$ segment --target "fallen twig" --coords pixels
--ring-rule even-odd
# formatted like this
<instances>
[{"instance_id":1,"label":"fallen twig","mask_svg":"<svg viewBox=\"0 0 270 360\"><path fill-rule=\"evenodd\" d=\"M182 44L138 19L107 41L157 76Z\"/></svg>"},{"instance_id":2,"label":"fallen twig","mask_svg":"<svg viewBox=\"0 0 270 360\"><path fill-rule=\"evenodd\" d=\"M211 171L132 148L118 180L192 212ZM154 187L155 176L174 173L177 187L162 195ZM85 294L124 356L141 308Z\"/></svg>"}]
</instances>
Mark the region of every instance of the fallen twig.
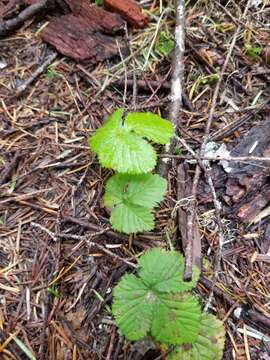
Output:
<instances>
[{"instance_id":1,"label":"fallen twig","mask_svg":"<svg viewBox=\"0 0 270 360\"><path fill-rule=\"evenodd\" d=\"M18 87L16 91L16 95L17 97L21 96L26 89L27 89L30 84L35 81L38 76L42 74L47 67L55 60L58 54L55 52L49 56L47 60L46 60L35 70L33 74Z\"/></svg>"},{"instance_id":2,"label":"fallen twig","mask_svg":"<svg viewBox=\"0 0 270 360\"><path fill-rule=\"evenodd\" d=\"M192 259L192 251L194 239L193 236L193 229L196 213L196 199L197 189L202 169L204 171L207 181L212 193L218 226L219 238L219 251L217 255L216 264L215 275L219 272L220 260L224 239L223 231L222 227L220 211L220 205L216 195L210 173L210 169L209 165L202 167L202 163L198 163L196 167L193 183L192 192L192 196L194 200L191 204L189 216L188 221L188 238L192 245L187 248L186 259L186 263L189 264L194 262L189 260ZM200 151L200 157L202 158L205 154L206 146L210 138L210 131L214 117L214 113L216 108L218 97L220 89L224 76L226 70L238 37L241 27L239 26L235 32L231 43L225 60L220 73L218 81L215 88L211 106L205 129L205 132L203 140ZM189 268L185 268L185 276L187 277L193 271ZM249 6L249 1L242 16L243 18L246 16ZM213 297L211 293L210 298Z\"/></svg>"},{"instance_id":3,"label":"fallen twig","mask_svg":"<svg viewBox=\"0 0 270 360\"><path fill-rule=\"evenodd\" d=\"M154 87L156 92L160 90L165 90L169 91L171 89L171 85L169 81L162 81L150 80L144 81L146 80L137 79L137 87L142 90L146 91L150 91L151 90L149 86L149 85L153 87L153 89ZM183 103L189 111L193 112L194 108L192 103L189 99L187 95L183 89L182 97L183 101ZM120 87L124 87L125 85L125 81L123 80L116 80L110 85L115 85ZM127 79L126 85L127 87L132 89L133 88L134 80L132 79Z\"/></svg>"},{"instance_id":4,"label":"fallen twig","mask_svg":"<svg viewBox=\"0 0 270 360\"><path fill-rule=\"evenodd\" d=\"M48 5L52 0L42 0L39 2L29 6L25 9L16 17L12 19L4 21L0 24L0 38L5 36L9 34L11 31L15 30L21 26L24 22L32 17L47 7Z\"/></svg>"},{"instance_id":5,"label":"fallen twig","mask_svg":"<svg viewBox=\"0 0 270 360\"><path fill-rule=\"evenodd\" d=\"M184 42L185 34L185 4L184 0L177 0L176 5L176 14L175 37L175 44L172 68L171 93L171 102L170 109L169 118L176 128L176 132L180 123L179 118L179 113L182 106L182 102L183 92L182 84L184 72L184 60L185 40ZM168 159L163 159L160 161L158 171L160 175L166 177L172 160ZM177 139L173 138L168 146L166 146L166 153L173 154Z\"/></svg>"},{"instance_id":6,"label":"fallen twig","mask_svg":"<svg viewBox=\"0 0 270 360\"><path fill-rule=\"evenodd\" d=\"M225 156L206 156L208 155L201 156L194 154L190 156L186 155L176 155L162 154L157 155L161 158L183 159L190 160L198 161L198 162L203 160L214 161L222 161L243 162L248 162L252 161L259 162L270 162L270 157L266 157L246 156L241 156L237 157L229 156L223 155Z\"/></svg>"},{"instance_id":7,"label":"fallen twig","mask_svg":"<svg viewBox=\"0 0 270 360\"><path fill-rule=\"evenodd\" d=\"M228 305L233 306L238 302L234 300L230 297L230 296L220 289L214 281L210 281L210 280L204 277L201 277L199 282L209 290L219 297L223 298L226 302ZM252 321L261 323L262 324L268 328L270 327L270 317L264 315L257 312L256 310L252 309L248 310L248 319ZM244 304L239 303L239 307Z\"/></svg>"}]
</instances>

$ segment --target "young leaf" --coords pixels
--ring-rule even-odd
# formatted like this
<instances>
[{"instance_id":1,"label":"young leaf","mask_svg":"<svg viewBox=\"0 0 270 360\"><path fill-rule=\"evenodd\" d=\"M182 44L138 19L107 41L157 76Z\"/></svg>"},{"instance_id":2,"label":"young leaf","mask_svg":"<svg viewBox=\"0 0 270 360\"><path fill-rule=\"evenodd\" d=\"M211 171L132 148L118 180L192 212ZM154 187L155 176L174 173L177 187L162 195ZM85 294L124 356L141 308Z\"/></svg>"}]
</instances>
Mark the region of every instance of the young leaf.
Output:
<instances>
[{"instance_id":1,"label":"young leaf","mask_svg":"<svg viewBox=\"0 0 270 360\"><path fill-rule=\"evenodd\" d=\"M112 209L110 221L114 229L121 232L128 233L147 231L154 229L154 217L151 211L162 199L166 192L167 183L166 180L157 175L149 174L136 175L118 174L110 178L107 183L105 188L104 205Z\"/></svg>"},{"instance_id":2,"label":"young leaf","mask_svg":"<svg viewBox=\"0 0 270 360\"><path fill-rule=\"evenodd\" d=\"M217 319L213 315L203 313L200 325L199 334L195 343L191 344L185 344L176 348L173 353L169 355L168 360L221 360L223 356L223 350L225 337L225 333L224 328L222 322Z\"/></svg>"},{"instance_id":3,"label":"young leaf","mask_svg":"<svg viewBox=\"0 0 270 360\"><path fill-rule=\"evenodd\" d=\"M133 174L138 173L145 173L151 171L155 166L157 156L152 146L139 136L131 132L126 126L122 124L123 109L119 109L111 115L106 124L97 130L95 135L90 140L90 146L93 151L98 154L99 160L102 166L113 169L121 173L129 173Z\"/></svg>"},{"instance_id":4,"label":"young leaf","mask_svg":"<svg viewBox=\"0 0 270 360\"><path fill-rule=\"evenodd\" d=\"M157 156L155 151L151 145L142 137L164 144L168 142L173 133L173 127L170 122L161 118L157 115L149 113L130 113L124 122L123 120L124 109L119 109L111 115L108 121L102 127L97 130L95 135L90 140L90 147L97 155L102 166L113 169L121 173L140 174L149 172L155 168Z\"/></svg>"},{"instance_id":5,"label":"young leaf","mask_svg":"<svg viewBox=\"0 0 270 360\"><path fill-rule=\"evenodd\" d=\"M201 317L201 310L198 302L191 294L181 294L159 294L158 298L158 302L155 307L151 331L152 335L161 343L176 344L192 343L196 340L198 335Z\"/></svg>"},{"instance_id":6,"label":"young leaf","mask_svg":"<svg viewBox=\"0 0 270 360\"><path fill-rule=\"evenodd\" d=\"M123 127L119 129L109 127L105 129L100 128L95 135L92 139L91 143L91 147L98 155L99 160L102 166L113 169L121 173L139 174L148 172L155 168L157 156L152 146L145 140L141 138L137 135L129 132Z\"/></svg>"},{"instance_id":7,"label":"young leaf","mask_svg":"<svg viewBox=\"0 0 270 360\"><path fill-rule=\"evenodd\" d=\"M140 258L140 265L139 278L133 275L125 275L116 287L114 293L114 299L112 309L114 315L117 323L124 335L131 340L143 338L147 333L151 333L158 341L170 344L181 344L195 341L198 335L201 313L200 307L197 300L188 293L170 293L170 289L166 286L166 292L160 291L149 283L145 284L145 278L141 279L141 274L149 276L149 271L144 272L144 266L151 266L151 257L148 257L147 261L142 260L150 253L155 253L156 257L160 256L158 261L154 260L152 264L153 268L152 275L157 279L157 274L161 274L160 268L164 270L163 263L164 257L161 249L155 250L151 250ZM171 271L167 278L168 286L172 285L172 292L175 290L175 285L176 279ZM171 264L174 269L175 263L175 252L172 252L173 257L169 256L166 260L167 270ZM178 281L182 282L183 268L182 273L178 273ZM167 252L168 256L171 252Z\"/></svg>"},{"instance_id":8,"label":"young leaf","mask_svg":"<svg viewBox=\"0 0 270 360\"><path fill-rule=\"evenodd\" d=\"M175 251L167 252L159 248L154 248L146 253L146 254L139 259L139 265L140 267L139 274L146 285L160 292L182 292L190 290L195 287L199 278L200 272L198 268L194 266L193 277L192 281L188 282L183 281L184 265L184 259L182 255Z\"/></svg>"},{"instance_id":9,"label":"young leaf","mask_svg":"<svg viewBox=\"0 0 270 360\"><path fill-rule=\"evenodd\" d=\"M106 206L110 207L121 202L125 200L138 205L151 209L159 203L163 198L165 194L167 186L167 181L163 178L158 175L149 174L149 173L147 174L137 175L119 174L112 176L108 181L106 185L106 192L104 197L105 205Z\"/></svg>"},{"instance_id":10,"label":"young leaf","mask_svg":"<svg viewBox=\"0 0 270 360\"><path fill-rule=\"evenodd\" d=\"M112 210L110 220L113 229L119 232L125 233L127 234L154 230L154 217L150 210L144 207L124 201L123 203L118 205Z\"/></svg>"},{"instance_id":11,"label":"young leaf","mask_svg":"<svg viewBox=\"0 0 270 360\"><path fill-rule=\"evenodd\" d=\"M151 325L153 306L154 296L144 284L135 276L131 274L126 274L121 280L114 290L114 299L112 307L112 311L115 317L117 325L118 325L124 335L130 340L138 340L144 337L149 332Z\"/></svg>"},{"instance_id":12,"label":"young leaf","mask_svg":"<svg viewBox=\"0 0 270 360\"><path fill-rule=\"evenodd\" d=\"M173 124L170 121L166 120L155 114L149 113L141 113L135 112L133 113L129 113L126 118L125 122L127 127L129 128L139 135L160 144L164 144L168 143L174 132Z\"/></svg>"}]
</instances>

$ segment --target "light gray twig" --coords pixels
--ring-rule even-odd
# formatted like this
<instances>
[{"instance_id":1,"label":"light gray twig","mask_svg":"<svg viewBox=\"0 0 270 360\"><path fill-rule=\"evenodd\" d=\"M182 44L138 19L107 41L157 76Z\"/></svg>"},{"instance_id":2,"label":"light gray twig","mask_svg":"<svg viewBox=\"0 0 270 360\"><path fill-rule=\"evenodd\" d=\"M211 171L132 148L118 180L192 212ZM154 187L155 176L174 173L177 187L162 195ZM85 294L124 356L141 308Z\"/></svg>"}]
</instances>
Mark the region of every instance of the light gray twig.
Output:
<instances>
[{"instance_id":1,"label":"light gray twig","mask_svg":"<svg viewBox=\"0 0 270 360\"><path fill-rule=\"evenodd\" d=\"M172 65L171 93L171 99L169 119L173 124L177 130L180 123L179 117L179 113L182 107L183 88L184 64L185 38L185 0L176 0L176 13L175 36L175 43L173 60ZM164 158L160 160L158 169L158 173L162 176L167 177L167 174L172 161L170 158ZM173 154L176 143L176 139L174 137L166 147L165 150L167 154Z\"/></svg>"}]
</instances>

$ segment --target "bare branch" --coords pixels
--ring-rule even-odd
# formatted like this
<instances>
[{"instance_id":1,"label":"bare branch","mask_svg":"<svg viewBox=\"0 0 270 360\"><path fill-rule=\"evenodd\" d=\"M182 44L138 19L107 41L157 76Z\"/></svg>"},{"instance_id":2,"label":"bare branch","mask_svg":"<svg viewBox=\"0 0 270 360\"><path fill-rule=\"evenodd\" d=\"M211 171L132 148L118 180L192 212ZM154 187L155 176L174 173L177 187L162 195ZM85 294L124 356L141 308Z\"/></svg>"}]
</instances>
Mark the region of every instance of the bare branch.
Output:
<instances>
[{"instance_id":1,"label":"bare branch","mask_svg":"<svg viewBox=\"0 0 270 360\"><path fill-rule=\"evenodd\" d=\"M5 36L9 34L11 31L15 30L21 26L22 26L24 22L32 17L48 6L50 1L52 0L41 0L41 1L30 6L29 6L25 9L16 17L6 21L0 22L0 38Z\"/></svg>"},{"instance_id":2,"label":"bare branch","mask_svg":"<svg viewBox=\"0 0 270 360\"><path fill-rule=\"evenodd\" d=\"M179 127L179 113L182 107L183 89L182 85L183 81L184 69L184 62L185 40L185 0L176 0L176 14L175 37L175 45L172 66L171 93L171 101L169 119L174 125L176 129ZM158 171L160 175L166 177L171 163L171 159L163 159L160 161ZM165 150L167 154L172 154L176 144L176 140L177 139L173 138L170 143Z\"/></svg>"}]
</instances>

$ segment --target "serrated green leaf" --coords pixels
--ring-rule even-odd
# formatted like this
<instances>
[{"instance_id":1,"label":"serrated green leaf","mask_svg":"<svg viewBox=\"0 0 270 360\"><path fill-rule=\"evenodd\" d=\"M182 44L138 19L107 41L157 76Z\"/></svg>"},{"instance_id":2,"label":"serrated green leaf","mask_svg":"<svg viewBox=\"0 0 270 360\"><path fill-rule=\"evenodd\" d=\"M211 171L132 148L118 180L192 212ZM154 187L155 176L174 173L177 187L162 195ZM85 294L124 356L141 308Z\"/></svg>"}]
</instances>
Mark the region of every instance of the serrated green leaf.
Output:
<instances>
[{"instance_id":1,"label":"serrated green leaf","mask_svg":"<svg viewBox=\"0 0 270 360\"><path fill-rule=\"evenodd\" d=\"M135 134L128 131L123 127L116 130L115 128L109 126L105 129L101 127L92 138L90 143L93 151L97 153L101 166L116 170L121 173L139 174L151 171L155 167L157 156L152 146L145 140Z\"/></svg>"},{"instance_id":2,"label":"serrated green leaf","mask_svg":"<svg viewBox=\"0 0 270 360\"><path fill-rule=\"evenodd\" d=\"M166 144L174 133L173 125L168 121L154 114L148 113L129 113L124 122L123 119L124 109L119 109L111 115L108 121L102 127L97 130L95 134L90 140L90 147L97 155L102 166L113 169L121 173L140 174L150 172L155 167L157 158L156 152L153 148L143 137L161 144Z\"/></svg>"},{"instance_id":3,"label":"serrated green leaf","mask_svg":"<svg viewBox=\"0 0 270 360\"><path fill-rule=\"evenodd\" d=\"M173 271L179 272L175 267L175 259L180 260L177 256L176 252L166 252L171 255L167 258L164 257L164 251L160 249L154 249L149 251L141 257L139 263L140 267L139 274L139 278L133 275L125 275L117 286L114 292L114 298L112 311L116 318L118 325L125 336L132 340L136 340L141 338L150 333L156 340L165 344L181 344L192 343L197 339L201 318L201 310L198 301L189 293L172 293L176 287L176 281ZM173 270L169 272L170 276L166 276L167 285L171 286L171 290L163 284L160 288L151 282L145 283L145 276L149 276L149 267L153 258L155 254L152 264L153 268L151 275L155 278L161 274L165 282L163 262L165 261L167 269L171 263ZM183 268L182 273L178 273L178 280L181 281L183 274ZM143 271L146 266L146 272Z\"/></svg>"},{"instance_id":4,"label":"serrated green leaf","mask_svg":"<svg viewBox=\"0 0 270 360\"><path fill-rule=\"evenodd\" d=\"M110 178L107 183L105 189L104 203L106 207L112 208L110 220L113 228L118 231L126 233L132 233L136 232L149 231L154 228L154 217L151 211L158 202L161 201L166 191L167 184L166 180L157 175L149 174L136 175L118 174Z\"/></svg>"},{"instance_id":5,"label":"serrated green leaf","mask_svg":"<svg viewBox=\"0 0 270 360\"><path fill-rule=\"evenodd\" d=\"M127 202L118 205L112 210L111 214L110 221L114 230L128 234L146 231L150 231L154 229L154 217L150 210L141 206Z\"/></svg>"},{"instance_id":6,"label":"serrated green leaf","mask_svg":"<svg viewBox=\"0 0 270 360\"><path fill-rule=\"evenodd\" d=\"M158 296L158 300L155 306L153 320L151 330L152 335L159 341L163 343L174 344L192 343L197 339L201 318L201 311L199 303L192 295L186 294L170 294L160 293Z\"/></svg>"},{"instance_id":7,"label":"serrated green leaf","mask_svg":"<svg viewBox=\"0 0 270 360\"><path fill-rule=\"evenodd\" d=\"M125 122L126 126L135 132L139 135L160 144L167 144L174 133L174 129L172 124L170 121L166 120L155 114L149 113L143 113L135 112L133 113L129 113L126 118Z\"/></svg>"},{"instance_id":8,"label":"serrated green leaf","mask_svg":"<svg viewBox=\"0 0 270 360\"><path fill-rule=\"evenodd\" d=\"M114 299L112 307L112 311L115 317L117 325L118 325L124 335L130 340L137 340L141 339L149 332L151 325L153 308L153 304L155 300L155 297L149 289L135 276L130 274L124 276L114 290Z\"/></svg>"},{"instance_id":9,"label":"serrated green leaf","mask_svg":"<svg viewBox=\"0 0 270 360\"><path fill-rule=\"evenodd\" d=\"M184 259L182 255L175 251L167 252L159 248L154 248L141 257L138 262L140 267L139 274L146 285L156 291L165 292L182 292L190 290L195 287L199 278L200 272L198 268L194 267L193 276L192 281L188 282L183 281L184 267Z\"/></svg>"},{"instance_id":10,"label":"serrated green leaf","mask_svg":"<svg viewBox=\"0 0 270 360\"><path fill-rule=\"evenodd\" d=\"M104 199L106 206L110 207L119 203L125 200L131 203L135 204L151 209L158 203L162 200L167 188L167 181L163 178L158 175L149 174L135 175L121 174L117 174L109 179L106 185L106 191Z\"/></svg>"},{"instance_id":11,"label":"serrated green leaf","mask_svg":"<svg viewBox=\"0 0 270 360\"><path fill-rule=\"evenodd\" d=\"M223 355L223 351L225 338L225 331L223 325L221 321L217 319L213 315L203 313L200 325L199 334L195 343L191 344L186 344L178 347L169 355L168 360L221 360Z\"/></svg>"}]
</instances>

